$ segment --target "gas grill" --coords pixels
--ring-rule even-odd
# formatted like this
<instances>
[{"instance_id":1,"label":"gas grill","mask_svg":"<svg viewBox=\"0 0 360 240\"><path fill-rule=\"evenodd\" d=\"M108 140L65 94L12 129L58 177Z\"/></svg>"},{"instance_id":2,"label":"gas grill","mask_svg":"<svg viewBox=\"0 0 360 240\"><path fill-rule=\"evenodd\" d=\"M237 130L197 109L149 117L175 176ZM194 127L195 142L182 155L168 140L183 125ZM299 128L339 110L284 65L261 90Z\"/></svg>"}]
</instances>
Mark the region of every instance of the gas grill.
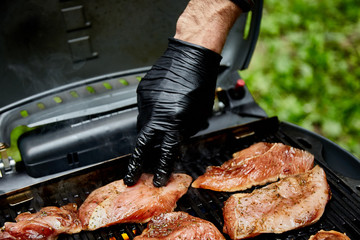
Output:
<instances>
[{"instance_id":1,"label":"gas grill","mask_svg":"<svg viewBox=\"0 0 360 240\"><path fill-rule=\"evenodd\" d=\"M45 7L39 0L24 1L4 1L0 3L0 25L4 33L1 37L1 86L0 125L1 160L0 197L0 226L9 221L13 221L18 214L25 211L36 212L46 206L62 206L68 203L76 203L79 207L92 190L123 177L136 137L136 87L151 65L166 47L166 39L173 34L177 17L186 6L187 1L117 1L105 3L100 1L60 0L49 1ZM253 239L306 239L321 229L345 232L352 240L360 238L360 160L325 138L295 125L267 116L266 112L257 105L237 71L246 69L253 53L259 32L262 8L262 1L256 1L256 5L252 12L241 16L231 31L223 52L213 115L209 120L209 126L183 144L181 161L176 164L176 172L187 173L195 179L205 172L206 166L219 165L231 158L232 154L260 141L279 142L308 151L315 156L315 163L324 168L332 193L332 198L327 205L323 216L313 225L281 234L263 234ZM232 193L219 192L191 188L178 202L176 209L210 221L222 231L223 224L222 209L224 202ZM61 235L58 239L132 239L141 233L147 224L120 224L90 232L86 231L72 235Z\"/></svg>"}]
</instances>

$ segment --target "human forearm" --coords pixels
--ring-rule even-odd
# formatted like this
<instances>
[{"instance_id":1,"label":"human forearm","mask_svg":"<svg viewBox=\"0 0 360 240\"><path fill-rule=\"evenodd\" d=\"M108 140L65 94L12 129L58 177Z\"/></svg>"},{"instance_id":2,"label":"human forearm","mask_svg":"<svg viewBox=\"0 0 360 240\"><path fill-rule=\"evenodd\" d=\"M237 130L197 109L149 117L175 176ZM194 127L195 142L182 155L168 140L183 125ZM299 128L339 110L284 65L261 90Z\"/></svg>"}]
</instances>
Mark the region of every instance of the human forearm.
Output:
<instances>
[{"instance_id":1,"label":"human forearm","mask_svg":"<svg viewBox=\"0 0 360 240\"><path fill-rule=\"evenodd\" d=\"M176 33L174 38L178 39L202 46L220 54L224 45L229 31L238 17L239 17L242 11L239 7L229 0L191 0L184 11L179 18L176 27Z\"/></svg>"}]
</instances>

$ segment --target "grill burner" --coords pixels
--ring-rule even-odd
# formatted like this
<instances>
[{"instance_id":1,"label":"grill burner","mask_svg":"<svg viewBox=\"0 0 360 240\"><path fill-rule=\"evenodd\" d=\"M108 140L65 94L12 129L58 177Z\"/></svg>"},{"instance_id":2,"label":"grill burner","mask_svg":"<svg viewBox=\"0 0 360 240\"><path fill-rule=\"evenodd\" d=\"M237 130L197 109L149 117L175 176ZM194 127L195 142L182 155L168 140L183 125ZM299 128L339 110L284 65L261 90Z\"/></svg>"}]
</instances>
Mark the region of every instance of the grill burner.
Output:
<instances>
[{"instance_id":1,"label":"grill burner","mask_svg":"<svg viewBox=\"0 0 360 240\"><path fill-rule=\"evenodd\" d=\"M358 239L360 235L360 196L339 175L330 168L318 149L318 143L312 141L308 142L304 139L300 141L288 133L297 131L285 123L278 124L277 119L267 119L252 124L222 131L201 137L193 138L190 144L185 144L183 160L177 167L177 172L184 172L190 175L195 179L205 171L206 166L213 165L219 165L231 158L231 154L247 147L258 141L279 142L309 151L315 155L315 163L324 168L332 193L332 198L325 209L325 213L318 222L310 226L280 234L263 234L252 239L268 240L272 239L283 240L298 239L305 240L320 230L335 230L346 233L352 239ZM80 206L91 191L113 181L121 178L129 156L126 156L98 166L89 168L65 177L61 177L38 184L21 192L15 192L0 198L0 225L7 221L13 221L18 214L25 211L36 212L45 206L61 206L74 201ZM232 193L217 192L201 189L195 189L190 187L188 193L179 200L177 210L185 211L192 215L211 221L222 231L223 223L222 211L223 203ZM70 235L61 235L58 239L132 239L141 233L147 225L141 224L121 224L89 232L84 231L78 234Z\"/></svg>"}]
</instances>

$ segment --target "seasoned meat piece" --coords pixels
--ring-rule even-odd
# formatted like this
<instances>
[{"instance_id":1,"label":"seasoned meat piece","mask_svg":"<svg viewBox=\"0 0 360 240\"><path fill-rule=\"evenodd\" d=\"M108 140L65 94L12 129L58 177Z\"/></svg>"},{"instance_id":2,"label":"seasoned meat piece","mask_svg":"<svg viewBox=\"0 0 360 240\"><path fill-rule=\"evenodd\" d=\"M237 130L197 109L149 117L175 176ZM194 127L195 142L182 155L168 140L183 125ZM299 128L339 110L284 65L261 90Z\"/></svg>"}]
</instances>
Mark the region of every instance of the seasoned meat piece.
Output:
<instances>
[{"instance_id":1,"label":"seasoned meat piece","mask_svg":"<svg viewBox=\"0 0 360 240\"><path fill-rule=\"evenodd\" d=\"M267 143L261 142L253 145L248 148L234 154L232 159L229 160L220 166L211 166L207 168L206 172L192 183L192 187L208 189L216 191L222 191L233 192L247 189L257 185L263 185L267 183L274 182L281 178L305 172L313 167L314 159L313 155L305 151L288 146L281 143Z\"/></svg>"},{"instance_id":2,"label":"seasoned meat piece","mask_svg":"<svg viewBox=\"0 0 360 240\"><path fill-rule=\"evenodd\" d=\"M225 162L222 166L227 168L230 167L234 167L241 164L245 159L252 158L263 154L269 150L274 144L274 143L259 142L254 144L249 147L237 152L233 154L233 158Z\"/></svg>"},{"instance_id":3,"label":"seasoned meat piece","mask_svg":"<svg viewBox=\"0 0 360 240\"><path fill-rule=\"evenodd\" d=\"M159 214L173 211L176 206L177 200L186 193L193 178L185 174L173 174L166 186L159 188L153 186L153 175L147 174L143 174L137 183L133 186L129 187L124 184L123 180L118 180L93 191L84 202L79 209L79 217L83 225L83 228L87 230L93 230L119 223L125 223L129 222L138 223L143 223L148 222L150 218Z\"/></svg>"},{"instance_id":4,"label":"seasoned meat piece","mask_svg":"<svg viewBox=\"0 0 360 240\"><path fill-rule=\"evenodd\" d=\"M77 214L77 208L76 204L68 204L60 208L51 206L42 208L39 212L35 213L29 213L27 212L19 214L16 218L16 223L10 222L6 222L3 229L0 232L0 239L9 239L26 240L30 239L47 240L57 239L58 235L63 233L72 234L80 232L82 230L82 226Z\"/></svg>"},{"instance_id":5,"label":"seasoned meat piece","mask_svg":"<svg viewBox=\"0 0 360 240\"><path fill-rule=\"evenodd\" d=\"M311 240L350 240L350 238L344 234L333 230L328 231L320 230L319 232L314 235L313 235L308 239Z\"/></svg>"},{"instance_id":6,"label":"seasoned meat piece","mask_svg":"<svg viewBox=\"0 0 360 240\"><path fill-rule=\"evenodd\" d=\"M140 236L135 237L134 240L157 240L164 239L168 240L177 239L205 240L213 239L216 240L225 240L224 236L220 232L211 222L192 216L187 213L183 212L173 212L169 213L161 214L152 218L148 224L147 227Z\"/></svg>"},{"instance_id":7,"label":"seasoned meat piece","mask_svg":"<svg viewBox=\"0 0 360 240\"><path fill-rule=\"evenodd\" d=\"M0 240L15 240L18 239L8 233L5 229L5 227L2 227L0 230Z\"/></svg>"},{"instance_id":8,"label":"seasoned meat piece","mask_svg":"<svg viewBox=\"0 0 360 240\"><path fill-rule=\"evenodd\" d=\"M275 183L270 184L260 189L256 189L251 193L240 193L232 195L225 203L223 211L224 221L224 227L223 231L229 235L232 239L241 239L255 236L264 233L280 233L312 224L319 220L323 213L326 205L332 195L329 188L324 170L320 166L316 166L308 172L285 178Z\"/></svg>"}]
</instances>

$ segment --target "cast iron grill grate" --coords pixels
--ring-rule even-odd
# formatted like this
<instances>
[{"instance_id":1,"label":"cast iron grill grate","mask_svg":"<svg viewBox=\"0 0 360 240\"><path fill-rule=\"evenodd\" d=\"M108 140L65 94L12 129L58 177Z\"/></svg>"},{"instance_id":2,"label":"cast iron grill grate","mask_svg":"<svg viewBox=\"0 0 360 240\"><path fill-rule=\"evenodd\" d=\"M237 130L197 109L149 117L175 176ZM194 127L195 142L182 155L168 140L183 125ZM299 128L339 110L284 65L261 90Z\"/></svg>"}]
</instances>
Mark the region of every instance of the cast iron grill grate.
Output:
<instances>
[{"instance_id":1,"label":"cast iron grill grate","mask_svg":"<svg viewBox=\"0 0 360 240\"><path fill-rule=\"evenodd\" d=\"M10 205L11 199L19 193L0 199L0 225L7 221L13 221L19 213L27 211L34 212L39 211L42 206L60 206L74 202L80 206L91 191L97 188L120 178L119 173L123 171L126 161L112 161L107 165L69 176L42 183L26 191L32 196L26 201ZM346 233L352 239L358 239L360 235L360 199L325 162L321 157L317 156L314 162L324 168L332 193L332 198L328 204L324 214L318 222L310 226L280 234L264 234L252 239L273 240L288 240L292 239L305 240L320 230L335 230ZM232 153L247 147L256 142L262 141L273 142L282 142L300 148L305 148L282 132L278 131L242 137L218 138L214 140L202 139L197 144L189 146L186 150L181 165L177 166L177 171L184 172L190 175L195 179L205 171L207 165L219 165L231 158ZM188 212L192 215L211 221L222 231L223 223L222 210L223 204L232 193L216 192L207 190L190 188L188 192L178 202L176 210ZM80 239L84 240L117 239L132 239L143 231L145 224L121 224L91 232L83 232L72 235L61 235L58 239Z\"/></svg>"}]
</instances>

